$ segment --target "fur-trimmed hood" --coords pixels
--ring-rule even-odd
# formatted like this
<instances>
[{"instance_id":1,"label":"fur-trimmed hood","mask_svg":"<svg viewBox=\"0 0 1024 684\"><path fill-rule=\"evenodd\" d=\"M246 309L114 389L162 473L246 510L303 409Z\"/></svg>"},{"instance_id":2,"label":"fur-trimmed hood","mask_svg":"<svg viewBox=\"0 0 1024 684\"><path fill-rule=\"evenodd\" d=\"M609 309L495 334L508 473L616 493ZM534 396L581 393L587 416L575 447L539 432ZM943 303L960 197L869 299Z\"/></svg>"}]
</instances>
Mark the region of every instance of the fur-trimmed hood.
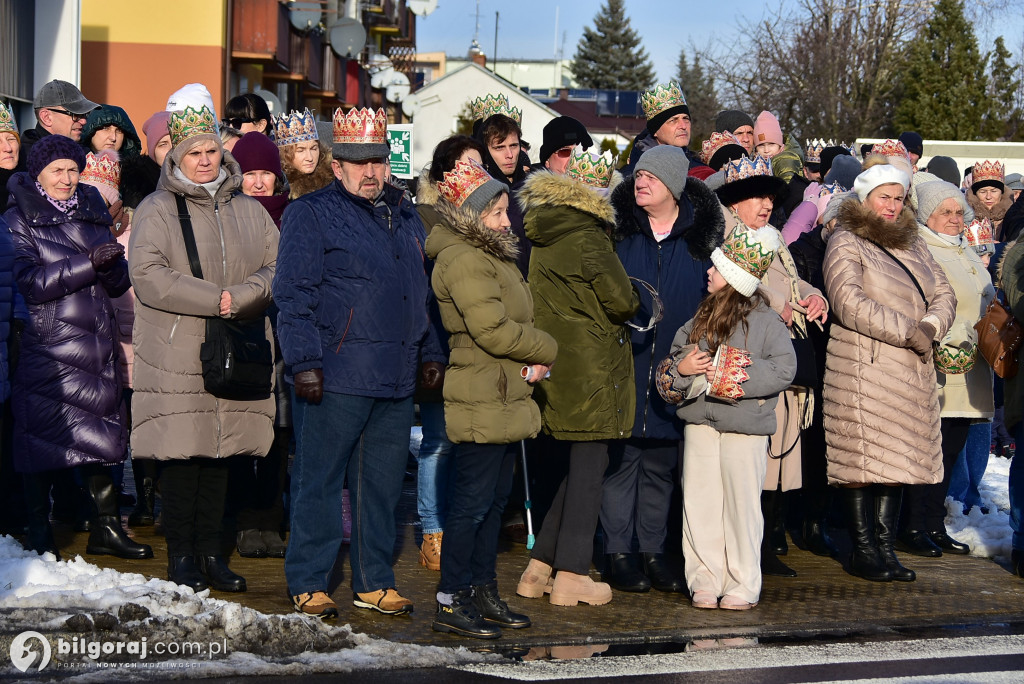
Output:
<instances>
[{"instance_id":1,"label":"fur-trimmed hood","mask_svg":"<svg viewBox=\"0 0 1024 684\"><path fill-rule=\"evenodd\" d=\"M458 242L466 243L498 259L514 261L518 255L518 240L512 232L491 230L482 224L480 215L467 207L458 207L442 197L438 196L433 206L444 221L431 227L425 247L428 258L435 259L444 248Z\"/></svg>"},{"instance_id":2,"label":"fur-trimmed hood","mask_svg":"<svg viewBox=\"0 0 1024 684\"><path fill-rule=\"evenodd\" d=\"M440 196L435 182L430 178L429 171L429 167L424 167L421 171L416 186L416 205L436 205Z\"/></svg>"},{"instance_id":3,"label":"fur-trimmed hood","mask_svg":"<svg viewBox=\"0 0 1024 684\"><path fill-rule=\"evenodd\" d=\"M723 243L725 231L725 223L720 202L717 197L704 182L693 177L687 177L683 195L692 207L692 222L680 224L679 220L668 239L683 238L686 242L689 253L694 259L708 259L715 248ZM613 234L615 241L619 242L632 235L643 234L653 241L654 237L648 222L639 220L637 215L634 192L635 178L631 176L621 183L611 194L611 203L616 212L617 220ZM686 216L681 205L680 216Z\"/></svg>"},{"instance_id":4,"label":"fur-trimmed hood","mask_svg":"<svg viewBox=\"0 0 1024 684\"><path fill-rule=\"evenodd\" d=\"M602 196L587 187L582 183L567 176L559 175L545 169L530 174L517 194L516 199L525 214L538 208L555 206L568 207L587 214L610 226L615 223L615 212L607 196ZM622 179L620 174L616 173L613 177L610 187L609 194Z\"/></svg>"},{"instance_id":5,"label":"fur-trimmed hood","mask_svg":"<svg viewBox=\"0 0 1024 684\"><path fill-rule=\"evenodd\" d=\"M288 199L295 199L330 185L335 179L331 164L332 158L331 150L320 142L320 153L318 163L313 172L308 174L300 172L291 162L292 151L284 149L291 146L285 146L281 148L281 165L290 190Z\"/></svg>"},{"instance_id":6,"label":"fur-trimmed hood","mask_svg":"<svg viewBox=\"0 0 1024 684\"><path fill-rule=\"evenodd\" d=\"M991 209L987 208L976 195L972 189L968 188L965 194L966 201L973 210L977 219L987 218L993 223L993 227L996 228L998 223L1004 219L1006 213L1013 204L1012 190L1004 189L1000 201L993 205ZM999 239L998 232L997 239Z\"/></svg>"},{"instance_id":7,"label":"fur-trimmed hood","mask_svg":"<svg viewBox=\"0 0 1024 684\"><path fill-rule=\"evenodd\" d=\"M858 200L848 200L839 208L835 230L832 234L841 230L846 230L858 237L877 244L888 250L909 250L916 240L920 239L916 219L910 209L905 207L894 223L889 223L873 213Z\"/></svg>"}]
</instances>

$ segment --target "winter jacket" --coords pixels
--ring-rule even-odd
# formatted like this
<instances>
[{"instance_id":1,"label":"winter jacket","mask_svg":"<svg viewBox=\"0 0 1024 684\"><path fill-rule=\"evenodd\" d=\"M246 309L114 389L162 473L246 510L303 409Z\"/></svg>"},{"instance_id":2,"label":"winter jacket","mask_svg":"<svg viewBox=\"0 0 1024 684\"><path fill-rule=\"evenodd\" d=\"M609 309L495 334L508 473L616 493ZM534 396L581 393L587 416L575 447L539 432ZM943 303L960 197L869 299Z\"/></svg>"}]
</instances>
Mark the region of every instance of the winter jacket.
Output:
<instances>
[{"instance_id":1,"label":"winter jacket","mask_svg":"<svg viewBox=\"0 0 1024 684\"><path fill-rule=\"evenodd\" d=\"M76 191L78 206L66 215L41 195L27 173L18 173L10 181L10 207L4 216L12 235L16 252L14 273L18 288L28 304L29 323L23 334L20 357L13 384L14 441L15 469L21 472L38 472L94 463L120 463L124 458L127 443L117 331L111 299L129 288L127 263L120 258L107 270L100 272L93 267L88 254L95 246L115 240L109 231L110 215L97 189L80 183Z\"/></svg>"},{"instance_id":2,"label":"winter jacket","mask_svg":"<svg viewBox=\"0 0 1024 684\"><path fill-rule=\"evenodd\" d=\"M11 396L10 377L10 367L8 353L8 341L11 336L14 323L15 299L20 297L14 277L15 251L13 239L4 218L0 214L0 403L7 402Z\"/></svg>"},{"instance_id":3,"label":"winter jacket","mask_svg":"<svg viewBox=\"0 0 1024 684\"><path fill-rule=\"evenodd\" d=\"M631 353L625 324L639 308L639 297L616 254L608 233L616 220L610 202L576 180L541 170L528 178L518 198L525 211L526 232L533 245L530 264L530 287L534 301L537 327L553 336L559 343L560 357L549 378L539 385L535 396L541 408L544 432L558 439L577 441L624 438L631 434L635 410L635 391Z\"/></svg>"},{"instance_id":4,"label":"winter jacket","mask_svg":"<svg viewBox=\"0 0 1024 684\"><path fill-rule=\"evenodd\" d=\"M118 153L121 159L126 159L139 156L143 149L142 143L134 126L124 109L113 105L101 105L90 113L83 127L80 140L83 147L91 151L91 140L97 131L111 125L117 126L124 134L122 146Z\"/></svg>"},{"instance_id":5,"label":"winter jacket","mask_svg":"<svg viewBox=\"0 0 1024 684\"><path fill-rule=\"evenodd\" d=\"M132 452L133 457L172 460L200 457L221 458L237 455L264 456L273 441L274 397L252 401L234 401L217 398L205 391L200 358L200 345L205 340L206 318L218 316L222 290L231 293L231 319L265 318L270 301L270 286L276 264L278 231L261 205L251 198L236 193L242 182L240 167L227 152L222 163L225 178L212 197L204 187L183 179L169 154L165 161L157 191L144 200L134 215L128 257L135 296ZM192 277L174 195L186 198L204 279ZM272 341L270 321L265 319L265 337Z\"/></svg>"},{"instance_id":6,"label":"winter jacket","mask_svg":"<svg viewBox=\"0 0 1024 684\"><path fill-rule=\"evenodd\" d=\"M133 331L135 315L135 298L133 289L129 288L126 292L112 300L115 318L119 334L119 341L121 352L120 361L122 369L122 378L125 388L131 388L132 384L134 357L133 341ZM130 243L131 229L130 223L116 238L117 242L121 244L127 252Z\"/></svg>"},{"instance_id":7,"label":"winter jacket","mask_svg":"<svg viewBox=\"0 0 1024 684\"><path fill-rule=\"evenodd\" d=\"M846 483L931 484L941 481L942 469L939 404L936 374L931 352L922 360L908 345L908 339L925 316L936 329L935 340L941 339L953 323L957 300L946 278L919 235L912 213L905 209L895 223L886 223L856 200L848 200L840 207L834 232L823 234L827 244L823 270L828 298L833 307L823 395L829 483L841 485ZM928 302L927 308L911 278L877 246L884 246L914 274Z\"/></svg>"},{"instance_id":8,"label":"winter jacket","mask_svg":"<svg viewBox=\"0 0 1024 684\"><path fill-rule=\"evenodd\" d=\"M715 399L709 399L703 392L676 407L677 416L683 423L709 426L720 432L753 435L773 435L777 430L776 407L779 394L792 383L796 370L796 356L785 324L779 315L762 303L746 317L746 330L741 324L731 334L727 345L748 351L754 363L743 369L750 378L740 384L745 394L735 405ZM690 343L689 338L694 322L692 318L675 334L669 355L677 361L669 366L665 374L672 379L672 388L685 393L700 376L682 376L677 369L678 359L685 355L682 349ZM703 351L708 351L707 339L702 339L697 346Z\"/></svg>"},{"instance_id":9,"label":"winter jacket","mask_svg":"<svg viewBox=\"0 0 1024 684\"><path fill-rule=\"evenodd\" d=\"M637 162L644 152L660 144L646 128L635 137L628 162L620 169L623 176L632 176ZM688 177L695 178L702 181L706 179L716 171L703 162L698 155L688 148L682 148L688 160L689 164L687 173Z\"/></svg>"},{"instance_id":10,"label":"winter jacket","mask_svg":"<svg viewBox=\"0 0 1024 684\"><path fill-rule=\"evenodd\" d=\"M968 204L973 211L977 220L988 218L992 225L993 237L998 242L1007 240L1002 234L1003 221L1009 209L1013 206L1012 191L1004 188L1000 201L990 208L986 207L970 188L967 188L965 195Z\"/></svg>"},{"instance_id":11,"label":"winter jacket","mask_svg":"<svg viewBox=\"0 0 1024 684\"><path fill-rule=\"evenodd\" d=\"M974 325L983 315L995 292L989 274L981 260L962 234L958 238L957 244L953 244L924 225L918 224L919 232L936 262L943 270L956 297L956 315L952 327L942 341L955 346L976 340ZM979 351L974 367L965 374L951 374L937 373L941 417L976 418L991 418L994 414L992 369Z\"/></svg>"},{"instance_id":12,"label":"winter jacket","mask_svg":"<svg viewBox=\"0 0 1024 684\"><path fill-rule=\"evenodd\" d=\"M773 174L786 182L788 187L793 177L801 173L803 166L803 152L798 142L791 133L787 138L785 148L771 159ZM785 205L785 199L782 199L781 205Z\"/></svg>"},{"instance_id":13,"label":"winter jacket","mask_svg":"<svg viewBox=\"0 0 1024 684\"><path fill-rule=\"evenodd\" d=\"M427 256L435 260L431 279L444 327L450 334L451 353L443 387L447 436L454 442L506 444L537 436L541 426L540 411L531 396L535 386L525 382L520 373L524 365L540 364L549 365L556 360L557 344L551 336L534 327L533 299L515 263L517 240L513 234L491 230L481 225L479 215L441 199L435 204L440 219L431 226L426 245Z\"/></svg>"},{"instance_id":14,"label":"winter jacket","mask_svg":"<svg viewBox=\"0 0 1024 684\"><path fill-rule=\"evenodd\" d=\"M429 290L424 261L425 230L415 210L398 189L388 184L376 203L348 192L338 180L330 185L291 202L283 215L280 257L273 287L274 300L278 307L278 338L290 375L315 368L323 369L324 391L376 398L405 398L413 395L422 347L422 361L445 361L434 335L428 333L428 304Z\"/></svg>"},{"instance_id":15,"label":"winter jacket","mask_svg":"<svg viewBox=\"0 0 1024 684\"><path fill-rule=\"evenodd\" d=\"M1003 291L1014 316L1019 321L1024 321L1024 241L1020 240L1008 247L998 266L997 284ZM1024 354L1020 354L1017 374L1013 377L1004 379L1004 422L1007 429L1013 433L1017 425L1024 417L1024 368Z\"/></svg>"},{"instance_id":16,"label":"winter jacket","mask_svg":"<svg viewBox=\"0 0 1024 684\"><path fill-rule=\"evenodd\" d=\"M19 153L19 159L16 171L27 171L27 159L34 144L44 137L52 134L41 125L38 121L34 127L21 132L21 145Z\"/></svg>"},{"instance_id":17,"label":"winter jacket","mask_svg":"<svg viewBox=\"0 0 1024 684\"><path fill-rule=\"evenodd\" d=\"M1002 233L1001 237L1004 241L1008 242L1017 240L1024 228L1024 192L1020 195L1007 210L1004 216L1004 222L1002 226ZM1012 197L1012 190L1005 191Z\"/></svg>"},{"instance_id":18,"label":"winter jacket","mask_svg":"<svg viewBox=\"0 0 1024 684\"><path fill-rule=\"evenodd\" d=\"M423 223L428 240L433 226L448 222L436 208L440 198L436 185L429 177L429 168L424 168L417 184L416 209ZM429 323L437 339L446 363L449 355L448 333L443 324L437 299L434 297L429 300L428 313ZM428 390L418 384L415 399L418 403L423 401L439 403L443 401L443 388ZM432 279L432 273L434 266L434 260L428 256L426 267L428 279Z\"/></svg>"},{"instance_id":19,"label":"winter jacket","mask_svg":"<svg viewBox=\"0 0 1024 684\"><path fill-rule=\"evenodd\" d=\"M617 219L614 235L616 252L628 275L646 281L656 289L663 303L663 318L654 328L645 332L630 330L636 392L636 411L632 436L638 438L665 439L681 439L683 426L675 417L675 408L666 404L657 391L654 375L655 366L668 354L674 334L696 311L706 292L707 271L712 264L710 256L715 247L722 244L725 226L721 206L715 194L701 181L688 178L679 202L678 216L670 234L660 242L655 239L646 213L635 202L633 177L617 186L610 197ZM644 328L651 318L651 299L645 292L633 322Z\"/></svg>"}]
</instances>

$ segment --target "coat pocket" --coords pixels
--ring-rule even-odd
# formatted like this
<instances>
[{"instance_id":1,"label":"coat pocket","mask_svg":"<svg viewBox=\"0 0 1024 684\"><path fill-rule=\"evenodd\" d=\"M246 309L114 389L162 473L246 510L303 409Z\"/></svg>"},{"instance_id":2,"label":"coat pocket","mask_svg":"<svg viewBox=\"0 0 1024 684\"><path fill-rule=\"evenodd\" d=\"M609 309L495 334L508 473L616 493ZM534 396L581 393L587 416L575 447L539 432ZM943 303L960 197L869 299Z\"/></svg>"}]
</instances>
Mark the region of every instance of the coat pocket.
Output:
<instances>
[{"instance_id":1,"label":"coat pocket","mask_svg":"<svg viewBox=\"0 0 1024 684\"><path fill-rule=\"evenodd\" d=\"M498 369L499 373L497 385L498 394L504 406L508 404L508 378L503 367L499 365Z\"/></svg>"},{"instance_id":2,"label":"coat pocket","mask_svg":"<svg viewBox=\"0 0 1024 684\"><path fill-rule=\"evenodd\" d=\"M345 339L350 328L354 312L354 308L350 307L345 327L340 337L335 344L333 341L331 346L335 347L335 354L340 353L340 349Z\"/></svg>"}]
</instances>

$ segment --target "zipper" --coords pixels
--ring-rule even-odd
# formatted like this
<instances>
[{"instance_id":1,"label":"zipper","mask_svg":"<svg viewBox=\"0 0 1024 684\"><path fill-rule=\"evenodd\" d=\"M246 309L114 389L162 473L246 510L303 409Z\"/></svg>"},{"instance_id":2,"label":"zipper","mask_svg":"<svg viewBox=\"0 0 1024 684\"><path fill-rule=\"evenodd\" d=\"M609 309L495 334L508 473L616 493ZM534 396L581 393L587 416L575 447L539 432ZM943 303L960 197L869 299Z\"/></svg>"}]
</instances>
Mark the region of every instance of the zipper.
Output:
<instances>
[{"instance_id":1,"label":"zipper","mask_svg":"<svg viewBox=\"0 0 1024 684\"><path fill-rule=\"evenodd\" d=\"M172 326L169 337L168 342L169 345L173 343L173 340L176 330L181 319L181 315L177 315L175 320Z\"/></svg>"},{"instance_id":2,"label":"zipper","mask_svg":"<svg viewBox=\"0 0 1024 684\"><path fill-rule=\"evenodd\" d=\"M656 324L652 331L651 352L651 356L645 393L643 419L641 434L642 439L646 437L646 433L651 391L650 387L653 377L653 372L655 365L655 349L659 325ZM662 272L662 247L661 243L657 243L658 256L657 263L657 276L655 289L660 292L661 290L661 284L660 280Z\"/></svg>"},{"instance_id":3,"label":"zipper","mask_svg":"<svg viewBox=\"0 0 1024 684\"><path fill-rule=\"evenodd\" d=\"M226 248L223 230L219 214L219 204L217 200L215 200L214 208L216 221L218 229L222 252L222 271L224 282L227 278Z\"/></svg>"}]
</instances>

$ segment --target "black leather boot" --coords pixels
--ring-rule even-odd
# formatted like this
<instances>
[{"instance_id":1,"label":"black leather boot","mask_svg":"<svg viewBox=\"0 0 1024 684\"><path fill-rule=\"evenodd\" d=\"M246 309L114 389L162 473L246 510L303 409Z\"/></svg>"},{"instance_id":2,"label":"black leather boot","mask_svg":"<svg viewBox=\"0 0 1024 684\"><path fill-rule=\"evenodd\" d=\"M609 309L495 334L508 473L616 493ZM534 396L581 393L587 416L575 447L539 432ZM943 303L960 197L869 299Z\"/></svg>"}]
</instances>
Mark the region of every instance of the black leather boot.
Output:
<instances>
[{"instance_id":1,"label":"black leather boot","mask_svg":"<svg viewBox=\"0 0 1024 684\"><path fill-rule=\"evenodd\" d=\"M944 526L939 529L936 529L927 533L932 542L937 546L945 553L950 553L958 555L969 555L971 550L969 545L954 539L949 535Z\"/></svg>"},{"instance_id":2,"label":"black leather boot","mask_svg":"<svg viewBox=\"0 0 1024 684\"><path fill-rule=\"evenodd\" d=\"M802 525L802 537L807 550L818 556L837 557L838 551L828 534L828 519L831 502L831 488L826 487L822 492L804 492L804 519Z\"/></svg>"},{"instance_id":3,"label":"black leather boot","mask_svg":"<svg viewBox=\"0 0 1024 684\"><path fill-rule=\"evenodd\" d=\"M785 577L797 577L797 572L778 559L778 546L773 538L772 529L779 512L779 498L782 492L776 491L761 491L761 508L764 524L761 547L761 557L760 564L762 575ZM785 541L785 531L783 526L783 544Z\"/></svg>"},{"instance_id":4,"label":"black leather boot","mask_svg":"<svg viewBox=\"0 0 1024 684\"><path fill-rule=\"evenodd\" d=\"M195 592L199 592L208 588L206 580L200 572L193 556L170 556L168 559L168 578L171 582L192 588Z\"/></svg>"},{"instance_id":5,"label":"black leather boot","mask_svg":"<svg viewBox=\"0 0 1024 684\"><path fill-rule=\"evenodd\" d=\"M650 553L644 552L642 555L644 572L650 581L650 586L659 591L677 593L682 592L685 587L684 581L673 572L668 561L663 553Z\"/></svg>"},{"instance_id":6,"label":"black leather boot","mask_svg":"<svg viewBox=\"0 0 1024 684\"><path fill-rule=\"evenodd\" d=\"M50 483L48 478L41 474L23 474L23 487L28 521L25 548L41 555L46 552L53 553L58 561L62 558L55 542L49 518L50 512Z\"/></svg>"},{"instance_id":7,"label":"black leather boot","mask_svg":"<svg viewBox=\"0 0 1024 684\"><path fill-rule=\"evenodd\" d=\"M487 622L492 623L504 628L517 629L530 627L532 623L528 616L511 611L506 602L499 597L497 583L493 582L486 585L473 586L473 601L482 618Z\"/></svg>"},{"instance_id":8,"label":"black leather boot","mask_svg":"<svg viewBox=\"0 0 1024 684\"><path fill-rule=\"evenodd\" d=\"M152 477L147 477L143 471L142 463L138 461L132 464L139 469L133 471L137 494L137 501L135 507L128 517L129 525L135 527L152 526L155 520L154 516L155 498L155 483Z\"/></svg>"},{"instance_id":9,"label":"black leather boot","mask_svg":"<svg viewBox=\"0 0 1024 684\"><path fill-rule=\"evenodd\" d=\"M89 501L92 517L86 550L87 554L110 555L126 559L142 559L154 557L152 549L149 545L136 543L125 533L121 525L118 500L118 492L105 468L97 467L85 471L85 491Z\"/></svg>"},{"instance_id":10,"label":"black leather boot","mask_svg":"<svg viewBox=\"0 0 1024 684\"><path fill-rule=\"evenodd\" d=\"M486 639L494 639L501 636L501 629L494 624L488 623L479 612L473 598L473 589L466 589L455 593L451 605L446 605L438 603L436 616L432 624L432 630L440 632L447 632L470 637Z\"/></svg>"},{"instance_id":11,"label":"black leather boot","mask_svg":"<svg viewBox=\"0 0 1024 684\"><path fill-rule=\"evenodd\" d=\"M900 505L902 498L902 487L896 486L874 485L876 518L875 523L879 550L884 560L886 568L891 572L893 580L910 582L915 580L916 576L915 572L901 565L894 551L894 544L899 516Z\"/></svg>"},{"instance_id":12,"label":"black leather boot","mask_svg":"<svg viewBox=\"0 0 1024 684\"><path fill-rule=\"evenodd\" d=\"M786 494L780 490L769 492L771 501L771 527L766 527L767 535L771 539L772 548L776 556L783 556L788 554L788 545L785 526L786 516Z\"/></svg>"},{"instance_id":13,"label":"black leather boot","mask_svg":"<svg viewBox=\"0 0 1024 684\"><path fill-rule=\"evenodd\" d=\"M918 556L935 558L942 556L942 549L937 546L926 532L922 530L905 530L898 534L895 544L895 547L902 551Z\"/></svg>"},{"instance_id":14,"label":"black leather boot","mask_svg":"<svg viewBox=\"0 0 1024 684\"><path fill-rule=\"evenodd\" d=\"M602 580L607 583L613 588L620 591L638 593L647 592L651 587L651 582L638 565L636 555L627 553L606 554L605 570L602 574Z\"/></svg>"},{"instance_id":15,"label":"black leather boot","mask_svg":"<svg viewBox=\"0 0 1024 684\"><path fill-rule=\"evenodd\" d=\"M245 592L247 588L245 579L230 570L223 556L211 555L197 555L196 560L199 570L206 579L210 587L218 591L231 592Z\"/></svg>"},{"instance_id":16,"label":"black leather boot","mask_svg":"<svg viewBox=\"0 0 1024 684\"><path fill-rule=\"evenodd\" d=\"M892 573L886 566L878 546L874 525L875 517L875 502L870 486L865 487L841 488L843 507L849 532L853 545L850 561L850 574L872 581L893 581Z\"/></svg>"}]
</instances>

